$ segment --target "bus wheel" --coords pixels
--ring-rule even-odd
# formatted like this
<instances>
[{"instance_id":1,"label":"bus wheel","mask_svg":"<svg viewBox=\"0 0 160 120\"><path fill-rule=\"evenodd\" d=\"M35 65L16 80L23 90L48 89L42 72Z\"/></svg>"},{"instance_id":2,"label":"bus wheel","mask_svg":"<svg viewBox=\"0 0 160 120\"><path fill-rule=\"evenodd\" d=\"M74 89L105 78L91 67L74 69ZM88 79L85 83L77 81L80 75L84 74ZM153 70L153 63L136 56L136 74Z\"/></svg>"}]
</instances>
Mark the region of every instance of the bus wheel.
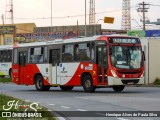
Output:
<instances>
[{"instance_id":1,"label":"bus wheel","mask_svg":"<svg viewBox=\"0 0 160 120\"><path fill-rule=\"evenodd\" d=\"M84 77L83 80L83 87L85 91L86 92L90 93L95 91L95 87L93 86L92 79L89 75L88 75Z\"/></svg>"},{"instance_id":2,"label":"bus wheel","mask_svg":"<svg viewBox=\"0 0 160 120\"><path fill-rule=\"evenodd\" d=\"M73 88L73 86L60 86L61 90L66 91L72 90Z\"/></svg>"},{"instance_id":3,"label":"bus wheel","mask_svg":"<svg viewBox=\"0 0 160 120\"><path fill-rule=\"evenodd\" d=\"M115 92L119 92L123 91L123 90L125 86L126 85L121 85L119 86L114 86L112 87Z\"/></svg>"},{"instance_id":4,"label":"bus wheel","mask_svg":"<svg viewBox=\"0 0 160 120\"><path fill-rule=\"evenodd\" d=\"M51 86L46 86L43 84L43 80L42 75L41 77L40 75L36 77L35 80L35 86L38 92L39 91L49 91L50 87Z\"/></svg>"}]
</instances>

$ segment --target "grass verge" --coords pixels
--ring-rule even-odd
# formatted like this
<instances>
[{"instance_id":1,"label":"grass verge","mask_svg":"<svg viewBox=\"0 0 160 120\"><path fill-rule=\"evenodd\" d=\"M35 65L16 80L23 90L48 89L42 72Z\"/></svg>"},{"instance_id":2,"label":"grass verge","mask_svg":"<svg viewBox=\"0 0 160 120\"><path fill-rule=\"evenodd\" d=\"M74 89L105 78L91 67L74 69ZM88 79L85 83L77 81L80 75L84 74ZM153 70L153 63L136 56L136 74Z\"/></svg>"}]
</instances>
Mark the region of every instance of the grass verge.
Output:
<instances>
[{"instance_id":1,"label":"grass verge","mask_svg":"<svg viewBox=\"0 0 160 120\"><path fill-rule=\"evenodd\" d=\"M56 120L52 112L47 111L47 109L39 105L37 104L39 103L31 103L23 101L19 99L14 98L9 96L3 95L5 94L0 94L0 120ZM2 112L11 112L12 114L12 116L10 117L2 117ZM12 113L22 114L21 113L25 116L21 117L23 116L18 117L14 116L17 115ZM38 113L36 116L35 110L37 110L37 114ZM29 115L32 117L27 117ZM25 111L26 109L26 113Z\"/></svg>"},{"instance_id":2,"label":"grass verge","mask_svg":"<svg viewBox=\"0 0 160 120\"><path fill-rule=\"evenodd\" d=\"M12 79L10 78L4 77L0 77L0 82L4 83L8 82L12 82Z\"/></svg>"},{"instance_id":3,"label":"grass verge","mask_svg":"<svg viewBox=\"0 0 160 120\"><path fill-rule=\"evenodd\" d=\"M157 77L154 83L154 85L160 85L160 79L158 78Z\"/></svg>"}]
</instances>

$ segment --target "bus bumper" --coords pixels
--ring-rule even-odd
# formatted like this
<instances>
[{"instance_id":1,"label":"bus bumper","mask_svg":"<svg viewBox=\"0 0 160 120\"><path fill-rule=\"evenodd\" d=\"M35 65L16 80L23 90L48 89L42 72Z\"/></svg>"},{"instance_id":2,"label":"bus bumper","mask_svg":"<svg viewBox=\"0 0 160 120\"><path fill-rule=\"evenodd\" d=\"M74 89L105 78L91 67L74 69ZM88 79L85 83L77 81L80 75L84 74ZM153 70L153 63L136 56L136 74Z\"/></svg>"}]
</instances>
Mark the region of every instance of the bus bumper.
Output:
<instances>
[{"instance_id":1,"label":"bus bumper","mask_svg":"<svg viewBox=\"0 0 160 120\"><path fill-rule=\"evenodd\" d=\"M138 78L117 78L109 76L108 79L108 85L139 85L137 84L141 85L139 84L144 84L144 77Z\"/></svg>"}]
</instances>

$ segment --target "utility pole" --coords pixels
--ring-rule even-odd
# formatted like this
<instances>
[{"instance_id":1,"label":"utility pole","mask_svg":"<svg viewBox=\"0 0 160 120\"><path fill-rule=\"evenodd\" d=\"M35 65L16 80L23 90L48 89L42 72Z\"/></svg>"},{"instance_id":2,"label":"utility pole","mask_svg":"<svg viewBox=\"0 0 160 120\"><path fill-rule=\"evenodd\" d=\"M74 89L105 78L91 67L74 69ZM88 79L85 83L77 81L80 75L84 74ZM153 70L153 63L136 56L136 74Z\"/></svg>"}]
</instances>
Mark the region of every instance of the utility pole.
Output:
<instances>
[{"instance_id":1,"label":"utility pole","mask_svg":"<svg viewBox=\"0 0 160 120\"><path fill-rule=\"evenodd\" d=\"M6 7L7 8L6 13L8 13L6 18L11 21L8 23L13 24L14 24L13 10L13 0L7 0Z\"/></svg>"},{"instance_id":2,"label":"utility pole","mask_svg":"<svg viewBox=\"0 0 160 120\"><path fill-rule=\"evenodd\" d=\"M51 1L51 28L52 26L52 0Z\"/></svg>"},{"instance_id":3,"label":"utility pole","mask_svg":"<svg viewBox=\"0 0 160 120\"><path fill-rule=\"evenodd\" d=\"M87 36L87 32L86 21L86 0L85 1L85 38Z\"/></svg>"},{"instance_id":4,"label":"utility pole","mask_svg":"<svg viewBox=\"0 0 160 120\"><path fill-rule=\"evenodd\" d=\"M4 32L5 34L4 29L4 15L2 13L2 17L3 29L2 33L3 35L3 39L0 44L4 45L4 38L5 40Z\"/></svg>"},{"instance_id":5,"label":"utility pole","mask_svg":"<svg viewBox=\"0 0 160 120\"><path fill-rule=\"evenodd\" d=\"M143 1L143 2L138 4L139 6L137 10L137 12L139 12L143 13L143 21L142 19L143 25L143 30L146 30L145 25L145 20L146 22L145 17L145 13L148 12L149 6L151 4L148 4Z\"/></svg>"}]
</instances>

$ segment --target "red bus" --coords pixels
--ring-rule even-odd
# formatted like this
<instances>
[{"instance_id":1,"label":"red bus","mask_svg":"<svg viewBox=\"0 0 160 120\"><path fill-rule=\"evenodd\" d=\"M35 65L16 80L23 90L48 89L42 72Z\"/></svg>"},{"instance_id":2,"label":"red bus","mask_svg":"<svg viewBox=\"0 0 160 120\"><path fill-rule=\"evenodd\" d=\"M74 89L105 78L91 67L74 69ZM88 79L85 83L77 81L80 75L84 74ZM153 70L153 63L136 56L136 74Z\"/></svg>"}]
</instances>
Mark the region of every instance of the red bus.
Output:
<instances>
[{"instance_id":1,"label":"red bus","mask_svg":"<svg viewBox=\"0 0 160 120\"><path fill-rule=\"evenodd\" d=\"M114 91L119 92L124 89L125 85L132 84L144 84L144 55L142 49L141 43L139 38L134 37L120 36L113 36L99 36L80 38L76 38L61 40L57 40L45 42L31 43L25 44L21 44L13 48L12 74L12 81L19 85L34 85L38 91L48 91L51 87L55 87L59 86L63 90L72 90L76 86L82 86L86 92L94 92L96 88L108 87L112 87Z\"/></svg>"}]
</instances>

